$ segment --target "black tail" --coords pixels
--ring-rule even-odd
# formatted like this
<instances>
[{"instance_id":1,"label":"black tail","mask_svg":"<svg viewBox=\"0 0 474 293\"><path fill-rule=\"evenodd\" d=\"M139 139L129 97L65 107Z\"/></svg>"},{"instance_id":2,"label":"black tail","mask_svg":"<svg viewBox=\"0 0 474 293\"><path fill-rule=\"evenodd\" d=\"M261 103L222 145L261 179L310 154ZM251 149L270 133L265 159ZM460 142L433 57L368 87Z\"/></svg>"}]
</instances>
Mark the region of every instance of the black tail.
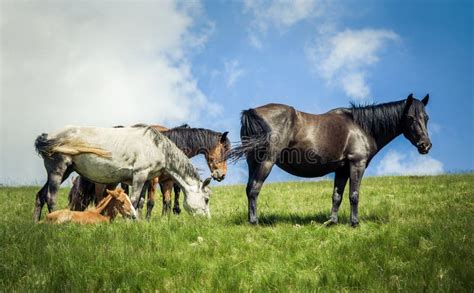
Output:
<instances>
[{"instance_id":1,"label":"black tail","mask_svg":"<svg viewBox=\"0 0 474 293\"><path fill-rule=\"evenodd\" d=\"M92 203L96 201L95 190L95 183L82 176L78 176L74 181L68 197L69 201L68 206L70 210L77 211L83 211Z\"/></svg>"},{"instance_id":2,"label":"black tail","mask_svg":"<svg viewBox=\"0 0 474 293\"><path fill-rule=\"evenodd\" d=\"M241 143L232 149L228 154L227 158L231 160L231 162L235 162L239 160L244 156L257 149L257 148L266 147L268 143L268 135L271 131L271 129L267 123L258 115L254 109L250 109L242 111L241 118Z\"/></svg>"},{"instance_id":3,"label":"black tail","mask_svg":"<svg viewBox=\"0 0 474 293\"><path fill-rule=\"evenodd\" d=\"M39 135L35 141L35 148L37 153L42 156L45 155L49 155L51 152L51 150L56 141L48 139L48 134L46 133L42 133L44 134Z\"/></svg>"}]
</instances>

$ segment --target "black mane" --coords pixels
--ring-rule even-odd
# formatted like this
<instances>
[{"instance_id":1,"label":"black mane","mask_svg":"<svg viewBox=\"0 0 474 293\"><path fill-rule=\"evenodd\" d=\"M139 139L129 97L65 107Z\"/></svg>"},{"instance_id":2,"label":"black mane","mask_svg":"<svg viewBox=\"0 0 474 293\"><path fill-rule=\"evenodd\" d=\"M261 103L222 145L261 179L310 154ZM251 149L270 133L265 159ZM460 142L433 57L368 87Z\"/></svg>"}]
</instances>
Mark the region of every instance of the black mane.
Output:
<instances>
[{"instance_id":1,"label":"black mane","mask_svg":"<svg viewBox=\"0 0 474 293\"><path fill-rule=\"evenodd\" d=\"M399 101L380 104L364 105L357 105L351 102L351 108L350 108L353 120L367 133L375 137L381 134L388 134L401 132L401 121L405 111L406 100Z\"/></svg>"},{"instance_id":2,"label":"black mane","mask_svg":"<svg viewBox=\"0 0 474 293\"><path fill-rule=\"evenodd\" d=\"M181 149L185 149L191 151L209 151L215 148L220 142L221 136L222 138L222 133L216 132L208 129L198 128L192 128L176 127L178 128L173 128L161 133L167 137L173 142L175 143L177 147ZM230 148L230 142L227 138L225 144L226 150Z\"/></svg>"}]
</instances>

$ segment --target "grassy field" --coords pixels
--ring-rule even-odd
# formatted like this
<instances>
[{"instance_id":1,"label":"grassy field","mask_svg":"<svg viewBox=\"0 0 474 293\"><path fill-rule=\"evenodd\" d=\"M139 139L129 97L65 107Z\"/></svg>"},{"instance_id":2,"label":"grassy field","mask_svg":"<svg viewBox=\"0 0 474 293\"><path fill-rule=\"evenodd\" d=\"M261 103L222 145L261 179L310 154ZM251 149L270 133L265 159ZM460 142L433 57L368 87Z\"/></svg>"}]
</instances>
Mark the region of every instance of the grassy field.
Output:
<instances>
[{"instance_id":1,"label":"grassy field","mask_svg":"<svg viewBox=\"0 0 474 293\"><path fill-rule=\"evenodd\" d=\"M70 224L57 226L33 224L31 218L36 187L0 188L0 291L88 291L109 290L208 291L331 291L337 290L474 292L474 221L474 174L429 177L396 177L366 178L362 183L360 206L361 226L355 229L348 224L349 204L346 194L341 207L339 225L327 229L321 224L328 219L331 203L332 181L265 184L259 199L260 226L254 227L246 223L247 204L243 186L215 187L211 201L212 220L194 218L188 215L160 217L160 204L155 209L152 221L131 222L120 219L109 225L85 226ZM68 188L61 189L58 207L65 207Z\"/></svg>"}]
</instances>

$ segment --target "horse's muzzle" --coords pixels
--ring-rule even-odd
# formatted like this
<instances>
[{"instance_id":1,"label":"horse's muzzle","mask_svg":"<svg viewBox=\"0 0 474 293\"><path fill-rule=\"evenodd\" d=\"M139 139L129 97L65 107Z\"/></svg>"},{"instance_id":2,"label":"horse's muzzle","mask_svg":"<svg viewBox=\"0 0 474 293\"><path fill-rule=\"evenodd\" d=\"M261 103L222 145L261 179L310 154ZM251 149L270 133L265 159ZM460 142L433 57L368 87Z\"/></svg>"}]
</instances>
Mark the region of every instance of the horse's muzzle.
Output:
<instances>
[{"instance_id":1,"label":"horse's muzzle","mask_svg":"<svg viewBox=\"0 0 474 293\"><path fill-rule=\"evenodd\" d=\"M428 154L428 153L432 146L431 142L424 142L420 143L417 147L420 154Z\"/></svg>"},{"instance_id":2,"label":"horse's muzzle","mask_svg":"<svg viewBox=\"0 0 474 293\"><path fill-rule=\"evenodd\" d=\"M213 179L219 182L223 181L225 178L225 174L221 174L221 172L217 171L216 171L212 173L211 176Z\"/></svg>"}]
</instances>

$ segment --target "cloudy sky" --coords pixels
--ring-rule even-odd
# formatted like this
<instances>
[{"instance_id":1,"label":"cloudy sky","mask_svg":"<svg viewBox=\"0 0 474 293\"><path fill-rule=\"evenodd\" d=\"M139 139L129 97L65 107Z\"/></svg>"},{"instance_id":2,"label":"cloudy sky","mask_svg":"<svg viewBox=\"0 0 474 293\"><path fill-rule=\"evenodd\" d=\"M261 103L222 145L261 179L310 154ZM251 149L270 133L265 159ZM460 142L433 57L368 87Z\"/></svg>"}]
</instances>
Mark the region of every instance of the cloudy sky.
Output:
<instances>
[{"instance_id":1,"label":"cloudy sky","mask_svg":"<svg viewBox=\"0 0 474 293\"><path fill-rule=\"evenodd\" d=\"M402 136L377 155L366 173L370 175L397 174L430 174L474 170L473 141L473 21L471 1L331 1L324 0L266 1L52 1L24 1L0 0L0 184L38 184L46 180L42 160L34 153L33 142L39 133L53 131L67 124L105 126L138 123L156 123L172 126L185 122L195 126L230 132L231 141L238 141L240 110L271 102L286 103L306 112L321 113L335 107L347 106L351 100L359 103L384 102L403 99L411 92L420 98L429 93L430 132L434 147L428 156L421 156ZM245 164L231 166L225 183L240 183L246 180ZM296 180L276 167L269 180ZM196 159L195 163L205 171L203 159Z\"/></svg>"}]
</instances>

